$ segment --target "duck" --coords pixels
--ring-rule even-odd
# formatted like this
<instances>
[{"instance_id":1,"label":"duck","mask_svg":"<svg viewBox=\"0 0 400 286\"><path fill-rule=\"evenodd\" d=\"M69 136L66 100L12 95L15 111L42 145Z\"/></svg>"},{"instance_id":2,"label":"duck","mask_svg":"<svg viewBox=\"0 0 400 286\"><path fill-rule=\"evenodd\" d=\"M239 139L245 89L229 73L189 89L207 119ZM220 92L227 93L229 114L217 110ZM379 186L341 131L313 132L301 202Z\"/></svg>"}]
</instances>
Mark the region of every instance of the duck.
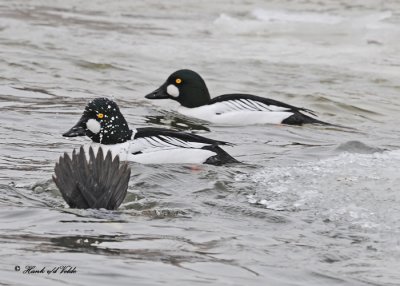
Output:
<instances>
[{"instance_id":1,"label":"duck","mask_svg":"<svg viewBox=\"0 0 400 286\"><path fill-rule=\"evenodd\" d=\"M269 124L278 124L297 125L310 124L333 125L329 123L321 121L315 118L316 114L311 110L290 105L276 100L254 95L237 93L231 94L226 94L211 98L208 89L204 80L197 72L187 69L182 69L172 73L162 85L157 89L145 96L148 99L170 99L178 102L180 106L177 111L187 117L192 117L206 121L219 124L238 125Z\"/></svg>"},{"instance_id":2,"label":"duck","mask_svg":"<svg viewBox=\"0 0 400 286\"><path fill-rule=\"evenodd\" d=\"M145 164L203 164L220 165L232 163L238 163L238 161L231 156L219 146L233 146L228 142L216 140L190 133L155 127L146 127L134 129L130 129L116 102L110 99L103 97L92 99L88 102L79 121L69 130L62 135L68 137L86 136L90 138L92 142L90 146L96 150L101 146L105 152L110 150L113 155L119 155L119 158L124 161L130 161Z\"/></svg>"},{"instance_id":3,"label":"duck","mask_svg":"<svg viewBox=\"0 0 400 286\"><path fill-rule=\"evenodd\" d=\"M112 154L110 150L105 155L101 147L97 149L97 154L91 146L87 154L81 145L79 152L73 151L72 156L66 153L61 157L55 166L52 178L63 198L70 208L83 209L99 209L116 210L121 204L125 198L127 193L131 170L126 162L121 163L118 154L113 158Z\"/></svg>"}]
</instances>

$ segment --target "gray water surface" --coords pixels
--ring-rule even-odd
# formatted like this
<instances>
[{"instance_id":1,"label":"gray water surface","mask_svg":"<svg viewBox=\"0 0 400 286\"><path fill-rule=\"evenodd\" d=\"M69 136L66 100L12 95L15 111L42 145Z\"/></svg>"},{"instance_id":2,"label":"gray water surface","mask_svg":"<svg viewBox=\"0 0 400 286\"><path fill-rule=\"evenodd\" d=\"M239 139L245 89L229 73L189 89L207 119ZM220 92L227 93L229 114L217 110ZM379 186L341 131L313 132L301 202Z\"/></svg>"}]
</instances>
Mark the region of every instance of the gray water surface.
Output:
<instances>
[{"instance_id":1,"label":"gray water surface","mask_svg":"<svg viewBox=\"0 0 400 286\"><path fill-rule=\"evenodd\" d=\"M161 285L400 285L400 202L399 183L400 145L397 132L399 124L400 4L396 1L227 1L0 1L0 170L0 285L108 285L112 284ZM131 164L132 174L127 199L118 211L90 210L72 210L67 207L51 181L54 166L60 155L89 142L86 138L65 139L61 135L77 121L87 101L100 96L107 96L116 100L131 127L164 127L187 131L237 144L224 149L246 164L229 167ZM245 127L219 126L185 118L172 111L178 106L173 102L144 100L144 95L161 85L170 73L180 68L190 68L202 74L213 96L230 92L245 92L272 98L317 111L321 120L354 128L350 129L318 126L295 127L270 125ZM50 269L62 265L77 267L75 274L23 274L27 265Z\"/></svg>"}]
</instances>

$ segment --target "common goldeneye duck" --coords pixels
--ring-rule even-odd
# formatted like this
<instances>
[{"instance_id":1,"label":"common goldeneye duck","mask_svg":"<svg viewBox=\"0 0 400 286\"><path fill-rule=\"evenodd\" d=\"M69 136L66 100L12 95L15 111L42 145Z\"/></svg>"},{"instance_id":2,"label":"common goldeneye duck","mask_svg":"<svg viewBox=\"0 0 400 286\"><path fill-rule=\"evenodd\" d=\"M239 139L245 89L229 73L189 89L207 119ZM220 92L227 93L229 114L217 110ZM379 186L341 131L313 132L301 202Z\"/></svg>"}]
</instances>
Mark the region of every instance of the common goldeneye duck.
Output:
<instances>
[{"instance_id":1,"label":"common goldeneye duck","mask_svg":"<svg viewBox=\"0 0 400 286\"><path fill-rule=\"evenodd\" d=\"M293 106L279 101L249 94L225 94L211 99L208 89L205 82L199 74L191 70L183 69L175 72L170 75L164 84L151 93L145 96L147 99L171 99L179 102L181 106L178 108L178 112L186 116L198 118L210 122L222 124L244 125L251 124L280 124L301 125L307 123L314 123L328 125L332 125L309 116L311 115L315 116L314 112L310 110Z\"/></svg>"},{"instance_id":2,"label":"common goldeneye duck","mask_svg":"<svg viewBox=\"0 0 400 286\"><path fill-rule=\"evenodd\" d=\"M227 142L214 140L194 134L159 128L138 128L134 130L130 130L126 121L115 102L106 98L96 98L88 103L79 121L70 130L62 135L66 137L87 136L95 143L91 144L94 148L101 146L105 151L110 150L115 155L119 155L121 160L132 161L145 164L178 163L208 164L219 165L238 162L222 149L219 145L230 145Z\"/></svg>"},{"instance_id":3,"label":"common goldeneye duck","mask_svg":"<svg viewBox=\"0 0 400 286\"><path fill-rule=\"evenodd\" d=\"M64 199L71 208L86 209L90 208L114 210L118 208L126 196L130 177L130 169L127 163L120 163L118 156L113 157L109 150L104 158L102 148L98 148L96 156L92 148L89 147L88 158L82 146L79 153L73 152L71 158L66 152L59 160L55 167L55 175L53 175L53 180L60 191Z\"/></svg>"}]
</instances>

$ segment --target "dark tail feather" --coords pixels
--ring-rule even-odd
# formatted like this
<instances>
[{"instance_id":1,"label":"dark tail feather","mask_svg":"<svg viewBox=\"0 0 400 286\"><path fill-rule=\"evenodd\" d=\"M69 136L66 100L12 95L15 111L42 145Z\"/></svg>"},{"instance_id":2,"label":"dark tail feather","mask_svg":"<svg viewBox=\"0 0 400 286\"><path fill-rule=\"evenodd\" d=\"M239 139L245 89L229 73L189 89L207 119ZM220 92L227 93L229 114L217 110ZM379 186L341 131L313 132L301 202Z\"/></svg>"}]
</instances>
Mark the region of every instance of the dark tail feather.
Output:
<instances>
[{"instance_id":1,"label":"dark tail feather","mask_svg":"<svg viewBox=\"0 0 400 286\"><path fill-rule=\"evenodd\" d=\"M323 125L334 126L336 125L326 122L322 121L312 117L306 115L302 115L304 116L303 120L303 124L318 124Z\"/></svg>"},{"instance_id":2,"label":"dark tail feather","mask_svg":"<svg viewBox=\"0 0 400 286\"><path fill-rule=\"evenodd\" d=\"M101 147L95 156L93 149L89 147L89 161L87 161L83 147L81 147L77 155L74 149L72 156L72 160L66 152L56 164L53 180L59 189L64 199L71 208L78 208L82 209L93 208L97 209L102 208L113 210L117 209L123 201L127 192L130 175L130 169L127 163L120 164L118 155L112 161L112 154L108 150L105 159Z\"/></svg>"},{"instance_id":3,"label":"dark tail feather","mask_svg":"<svg viewBox=\"0 0 400 286\"><path fill-rule=\"evenodd\" d=\"M242 163L235 159L224 150L217 145L218 144L214 144L212 145L205 146L201 149L209 150L216 153L217 154L213 156L208 158L204 163L207 164L215 165L220 166L218 165L237 163Z\"/></svg>"},{"instance_id":4,"label":"dark tail feather","mask_svg":"<svg viewBox=\"0 0 400 286\"><path fill-rule=\"evenodd\" d=\"M294 113L294 114L282 121L282 124L294 125L313 124L317 124L335 127L350 129L354 129L353 128L345 126L328 123L309 116L301 113ZM309 110L306 111L309 112Z\"/></svg>"}]
</instances>

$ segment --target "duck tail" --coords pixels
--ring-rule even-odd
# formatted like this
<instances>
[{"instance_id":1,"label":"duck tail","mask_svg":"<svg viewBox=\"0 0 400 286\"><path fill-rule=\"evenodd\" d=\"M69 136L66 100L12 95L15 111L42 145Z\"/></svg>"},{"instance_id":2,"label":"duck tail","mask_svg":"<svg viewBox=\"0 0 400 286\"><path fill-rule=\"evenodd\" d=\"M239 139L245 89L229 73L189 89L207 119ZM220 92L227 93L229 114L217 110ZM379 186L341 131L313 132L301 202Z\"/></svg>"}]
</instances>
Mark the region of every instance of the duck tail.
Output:
<instances>
[{"instance_id":1,"label":"duck tail","mask_svg":"<svg viewBox=\"0 0 400 286\"><path fill-rule=\"evenodd\" d=\"M307 115L300 112L296 112L298 113L295 113L281 122L284 124L293 125L298 125L300 126L304 124L316 124L328 126L343 128L348 129L352 129L353 131L353 128L341 125L333 124L319 120L313 117ZM307 112L315 116L316 116L315 113L311 113L308 109ZM302 109L303 111L306 109Z\"/></svg>"},{"instance_id":2,"label":"duck tail","mask_svg":"<svg viewBox=\"0 0 400 286\"><path fill-rule=\"evenodd\" d=\"M123 201L127 193L129 178L130 180L130 169L127 163L121 163L117 155L113 160L111 152L109 150L104 158L102 148L99 148L96 156L91 146L89 149L89 161L82 146L77 154L74 149L71 157L66 153L61 157L55 167L55 175L53 175L53 180L60 191L64 199L71 208L87 209L90 208L98 209L102 208L110 210L114 210L118 208Z\"/></svg>"},{"instance_id":3,"label":"duck tail","mask_svg":"<svg viewBox=\"0 0 400 286\"><path fill-rule=\"evenodd\" d=\"M204 163L205 164L216 165L218 166L226 164L232 164L241 163L241 162L237 160L230 155L216 144L205 146L202 149L208 150L216 153L216 155L208 158Z\"/></svg>"}]
</instances>

